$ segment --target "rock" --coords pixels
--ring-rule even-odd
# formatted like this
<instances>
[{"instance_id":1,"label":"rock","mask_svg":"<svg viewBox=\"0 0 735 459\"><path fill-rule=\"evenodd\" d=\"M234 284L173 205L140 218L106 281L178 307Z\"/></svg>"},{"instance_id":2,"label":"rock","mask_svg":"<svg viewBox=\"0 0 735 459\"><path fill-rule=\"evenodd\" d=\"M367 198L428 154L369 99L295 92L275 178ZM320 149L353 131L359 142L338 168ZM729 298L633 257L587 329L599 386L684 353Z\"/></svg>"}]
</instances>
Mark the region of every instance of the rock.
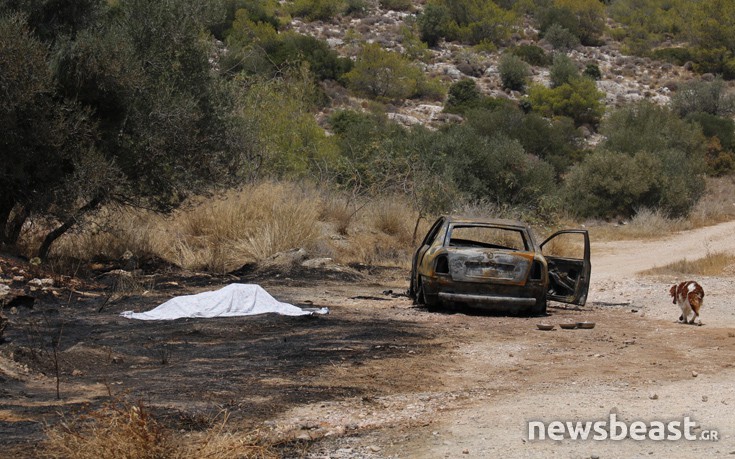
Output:
<instances>
[{"instance_id":1,"label":"rock","mask_svg":"<svg viewBox=\"0 0 735 459\"><path fill-rule=\"evenodd\" d=\"M54 284L54 280L49 278L40 279L36 278L35 278L27 282L29 286L42 288L45 287L52 287Z\"/></svg>"},{"instance_id":2,"label":"rock","mask_svg":"<svg viewBox=\"0 0 735 459\"><path fill-rule=\"evenodd\" d=\"M8 295L10 291L10 287L4 284L0 284L0 299L1 299Z\"/></svg>"},{"instance_id":3,"label":"rock","mask_svg":"<svg viewBox=\"0 0 735 459\"><path fill-rule=\"evenodd\" d=\"M309 259L302 262L301 265L302 267L311 269L316 268L323 268L334 264L334 260L331 258L315 258L313 259Z\"/></svg>"},{"instance_id":4,"label":"rock","mask_svg":"<svg viewBox=\"0 0 735 459\"><path fill-rule=\"evenodd\" d=\"M84 373L81 371L77 369L74 369L72 372L72 376L77 377L82 376Z\"/></svg>"},{"instance_id":5,"label":"rock","mask_svg":"<svg viewBox=\"0 0 735 459\"><path fill-rule=\"evenodd\" d=\"M705 402L709 401L708 400L708 397L705 395L702 396L702 401Z\"/></svg>"},{"instance_id":6,"label":"rock","mask_svg":"<svg viewBox=\"0 0 735 459\"><path fill-rule=\"evenodd\" d=\"M692 371L692 377L696 377L698 376L698 372L696 371Z\"/></svg>"},{"instance_id":7,"label":"rock","mask_svg":"<svg viewBox=\"0 0 735 459\"><path fill-rule=\"evenodd\" d=\"M369 450L373 452L377 452L381 451L381 449L380 447L375 445L372 445L368 447Z\"/></svg>"},{"instance_id":8,"label":"rock","mask_svg":"<svg viewBox=\"0 0 735 459\"><path fill-rule=\"evenodd\" d=\"M655 394L652 394L648 397L652 400L658 400L659 396L658 395L654 393Z\"/></svg>"}]
</instances>

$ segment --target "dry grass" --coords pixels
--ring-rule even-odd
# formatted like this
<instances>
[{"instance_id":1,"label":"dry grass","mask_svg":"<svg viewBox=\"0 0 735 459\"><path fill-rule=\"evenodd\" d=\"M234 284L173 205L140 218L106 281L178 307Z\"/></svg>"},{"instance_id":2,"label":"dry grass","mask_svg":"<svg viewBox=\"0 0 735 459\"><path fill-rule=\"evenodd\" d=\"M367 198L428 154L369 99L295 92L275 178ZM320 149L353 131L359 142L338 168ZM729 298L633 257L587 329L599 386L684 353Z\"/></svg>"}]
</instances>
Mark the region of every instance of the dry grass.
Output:
<instances>
[{"instance_id":1,"label":"dry grass","mask_svg":"<svg viewBox=\"0 0 735 459\"><path fill-rule=\"evenodd\" d=\"M262 182L209 199L200 199L168 217L138 210L108 208L85 221L80 230L65 235L57 241L52 252L62 272L72 271L83 262L98 259L119 259L128 251L138 258L157 257L186 269L222 273L236 269L247 263L261 261L279 252L302 247L313 257L331 257L342 263L362 263L407 266L417 241L411 241L417 214L405 196L395 195L370 200L356 197L347 193L328 193L313 186L290 182ZM735 177L708 178L706 194L687 219L672 219L658 211L642 209L625 226L591 222L587 225L594 240L648 239L675 232L735 219ZM546 225L543 221L491 203L461 203L454 213L470 216L493 216L523 220ZM24 230L24 243L30 255L47 228L42 222L31 222ZM550 250L559 254L569 254L578 244L561 247L565 242L558 240ZM432 216L421 220L416 237L420 241L433 221ZM577 222L565 221L559 227L577 226Z\"/></svg>"},{"instance_id":2,"label":"dry grass","mask_svg":"<svg viewBox=\"0 0 735 459\"><path fill-rule=\"evenodd\" d=\"M648 275L665 275L688 276L721 276L725 274L735 274L735 255L722 252L708 253L705 257L691 261L687 259L680 260L661 267L656 267L645 271L641 274Z\"/></svg>"},{"instance_id":3,"label":"dry grass","mask_svg":"<svg viewBox=\"0 0 735 459\"><path fill-rule=\"evenodd\" d=\"M173 218L169 228L169 249L164 257L185 268L218 272L227 272L249 262L262 260L280 251L312 245L319 235L319 227L317 223L321 208L319 194L313 189L303 189L294 184L266 182L235 192L231 192L219 198L206 201L192 208L180 212Z\"/></svg>"},{"instance_id":4,"label":"dry grass","mask_svg":"<svg viewBox=\"0 0 735 459\"><path fill-rule=\"evenodd\" d=\"M544 255L549 256L554 256L580 259L584 259L584 240L582 236L578 234L564 234L556 237L547 243L543 248ZM544 242L543 240L539 240L538 243Z\"/></svg>"},{"instance_id":5,"label":"dry grass","mask_svg":"<svg viewBox=\"0 0 735 459\"><path fill-rule=\"evenodd\" d=\"M60 423L47 429L45 441L41 445L38 456L51 459L201 459L206 458L229 459L274 459L280 456L269 444L267 438L256 433L228 430L226 413L213 421L214 426L204 431L181 435L165 428L141 404L111 403L97 410Z\"/></svg>"},{"instance_id":6,"label":"dry grass","mask_svg":"<svg viewBox=\"0 0 735 459\"><path fill-rule=\"evenodd\" d=\"M120 260L128 252L137 259L156 257L189 270L222 273L229 272L247 263L262 261L277 253L303 247L312 257L332 257L343 263L385 264L395 266L407 266L413 248L412 237L417 215L403 196L389 196L374 200L360 200L348 195L328 195L312 186L287 182L262 182L212 198L192 202L171 216L165 217L147 211L112 208L105 209L82 225L83 230L66 234L56 242L52 254L58 266L67 265L65 271L71 271L73 262L103 259ZM430 222L422 220L418 233L419 238L423 236Z\"/></svg>"}]
</instances>

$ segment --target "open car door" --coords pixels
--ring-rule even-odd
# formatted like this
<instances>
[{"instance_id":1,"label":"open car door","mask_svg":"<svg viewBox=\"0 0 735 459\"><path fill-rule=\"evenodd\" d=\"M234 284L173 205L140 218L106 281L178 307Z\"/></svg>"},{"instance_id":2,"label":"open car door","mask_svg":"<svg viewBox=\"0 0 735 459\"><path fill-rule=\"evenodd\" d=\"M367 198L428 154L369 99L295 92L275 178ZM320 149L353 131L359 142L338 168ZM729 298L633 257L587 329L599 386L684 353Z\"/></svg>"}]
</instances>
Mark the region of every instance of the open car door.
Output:
<instances>
[{"instance_id":1,"label":"open car door","mask_svg":"<svg viewBox=\"0 0 735 459\"><path fill-rule=\"evenodd\" d=\"M585 305L589 289L591 269L589 236L587 230L564 230L553 234L540 245L548 266L549 283L547 299L570 304Z\"/></svg>"}]
</instances>

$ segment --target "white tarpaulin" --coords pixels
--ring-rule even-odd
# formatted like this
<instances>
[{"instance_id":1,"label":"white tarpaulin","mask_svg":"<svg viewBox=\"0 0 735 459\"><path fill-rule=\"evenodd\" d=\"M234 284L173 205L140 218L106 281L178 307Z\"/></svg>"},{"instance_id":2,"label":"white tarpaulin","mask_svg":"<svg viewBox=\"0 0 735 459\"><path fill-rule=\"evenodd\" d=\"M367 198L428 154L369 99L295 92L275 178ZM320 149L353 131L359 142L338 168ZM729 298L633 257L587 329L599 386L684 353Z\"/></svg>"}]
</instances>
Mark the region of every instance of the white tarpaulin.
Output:
<instances>
[{"instance_id":1,"label":"white tarpaulin","mask_svg":"<svg viewBox=\"0 0 735 459\"><path fill-rule=\"evenodd\" d=\"M120 313L123 317L142 320L171 320L181 318L202 318L225 317L253 315L271 313L293 316L309 315L313 313L322 314L328 313L328 309L324 308L314 311L308 311L287 303L279 302L258 285L252 284L231 284L218 290L203 292L198 294L176 297L147 312L136 313L132 311L127 311Z\"/></svg>"}]
</instances>

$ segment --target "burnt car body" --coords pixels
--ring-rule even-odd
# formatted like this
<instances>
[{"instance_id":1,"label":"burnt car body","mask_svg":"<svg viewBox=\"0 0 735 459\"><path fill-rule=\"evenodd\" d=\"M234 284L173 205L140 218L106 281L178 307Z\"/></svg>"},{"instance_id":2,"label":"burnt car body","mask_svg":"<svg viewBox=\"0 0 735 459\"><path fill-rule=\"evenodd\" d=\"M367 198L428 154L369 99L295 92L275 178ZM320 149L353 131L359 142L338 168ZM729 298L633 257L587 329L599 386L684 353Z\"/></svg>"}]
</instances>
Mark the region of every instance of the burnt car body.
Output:
<instances>
[{"instance_id":1,"label":"burnt car body","mask_svg":"<svg viewBox=\"0 0 735 459\"><path fill-rule=\"evenodd\" d=\"M589 236L586 230L579 229L563 230L554 234L538 245L529 226L519 221L493 219L463 218L443 216L434 223L413 257L409 294L417 303L432 308L459 304L482 309L513 314L545 315L548 299L570 304L585 305L591 273ZM583 255L573 257L544 255L543 248L562 235L568 235L583 240Z\"/></svg>"}]
</instances>

